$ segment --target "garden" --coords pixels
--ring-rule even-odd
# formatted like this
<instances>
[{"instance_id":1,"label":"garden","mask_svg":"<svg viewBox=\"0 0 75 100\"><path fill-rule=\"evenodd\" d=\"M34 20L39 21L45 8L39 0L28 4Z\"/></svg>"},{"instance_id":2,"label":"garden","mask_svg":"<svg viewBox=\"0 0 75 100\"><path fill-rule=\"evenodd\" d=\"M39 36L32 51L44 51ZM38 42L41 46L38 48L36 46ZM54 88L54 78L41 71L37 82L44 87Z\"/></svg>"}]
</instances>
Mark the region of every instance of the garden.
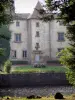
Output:
<instances>
[{"instance_id":1,"label":"garden","mask_svg":"<svg viewBox=\"0 0 75 100\"><path fill-rule=\"evenodd\" d=\"M8 60L9 61L5 61L9 58L10 52L10 43L11 35L9 30L7 26L9 26L10 22L13 20L11 12L11 8L14 8L14 1L12 0L7 1L5 0L1 0L0 5L0 27L1 25L0 32L0 43L3 43L1 44L0 45L0 61L4 65L0 66L1 74L3 74L3 76L2 78L0 74L0 82L2 79L3 84L6 85L4 84L8 85L8 83L12 83L10 82L14 80L16 80L15 78L11 76L12 78L12 79L10 78L10 74L8 73L19 73L36 72L43 72L41 73L49 72L53 72L53 77L51 78L55 77L54 74L55 73L62 72L66 72L67 69L65 67L61 66L46 66L44 69L43 67L39 68L34 68L34 67L30 65L25 66L15 65L17 66L12 66L11 62ZM42 17L42 13L44 18L40 17L45 21L49 21L54 20L53 12L51 15L51 12L56 11L59 16L57 19L60 21L62 19L63 23L67 28L66 36L69 41L70 41L69 46L69 47L62 51L60 54L62 53L63 54L60 60L64 66L65 65L69 70L67 71L69 71L67 75L68 75L68 79L72 85L73 84L75 87L75 12L74 14L75 8L75 1L73 0L62 0L62 3L61 0L54 0L54 2L51 0L46 0L46 4L48 12L42 9L40 11ZM16 97L15 95L9 98L10 94L5 97L3 95L1 98L1 90L0 92L0 100L26 100L30 99L34 100L54 100L58 98L55 98L55 95L45 96L39 97L41 96L34 97L36 96L32 96L32 98L26 97L22 97L20 96ZM72 90L70 95L67 95L65 94L63 99L68 100L75 100L75 90L73 95L73 93L72 87L70 90ZM6 80L6 76L4 80L4 75L8 76L9 74L9 77L8 81ZM8 12L9 11L10 11L8 15L6 12L6 10L9 8ZM21 79L25 82L23 78L22 78L20 79L19 77L21 83ZM59 15L57 10L59 10L60 14ZM56 79L58 79L60 78L56 76ZM32 74L32 78L34 79L34 77ZM49 90L47 88L45 92ZM29 78L27 78L28 80L26 81L29 81ZM32 90L31 88L31 94L32 92L33 88ZM65 89L65 93L66 91L68 89ZM23 91L20 92L23 94ZM10 81L9 78L12 80ZM3 92L5 91L3 90L2 90ZM39 80L37 81L40 82ZM52 94L52 89L51 92ZM9 93L8 90L7 92ZM30 90L29 93L30 95ZM45 17L44 15L45 13ZM47 13L47 17L46 15ZM64 42L63 40L62 42ZM16 74L18 75L20 74ZM39 79L41 78L37 78ZM1 86L1 82L0 84ZM50 80L50 77L49 78ZM32 79L31 80L32 82ZM19 88L18 89L19 91ZM43 91L43 88L42 89ZM35 91L34 92L35 94Z\"/></svg>"},{"instance_id":2,"label":"garden","mask_svg":"<svg viewBox=\"0 0 75 100\"><path fill-rule=\"evenodd\" d=\"M39 72L43 73L48 72L56 72L54 73L61 72L65 72L67 69L65 67L61 66L55 66L47 65L47 66L43 68L44 67L36 68L31 65L21 66L23 65L15 65L17 66L12 66L11 73L20 73L33 72L38 72L39 74Z\"/></svg>"},{"instance_id":3,"label":"garden","mask_svg":"<svg viewBox=\"0 0 75 100\"><path fill-rule=\"evenodd\" d=\"M39 66L27 65L12 65L12 62L9 60L8 60L4 63L5 64L1 66L0 74L14 73L27 73L31 72L36 73L45 73L49 72L60 73L65 73L67 70L67 68L63 66L59 65L49 65L41 66L37 65Z\"/></svg>"}]
</instances>

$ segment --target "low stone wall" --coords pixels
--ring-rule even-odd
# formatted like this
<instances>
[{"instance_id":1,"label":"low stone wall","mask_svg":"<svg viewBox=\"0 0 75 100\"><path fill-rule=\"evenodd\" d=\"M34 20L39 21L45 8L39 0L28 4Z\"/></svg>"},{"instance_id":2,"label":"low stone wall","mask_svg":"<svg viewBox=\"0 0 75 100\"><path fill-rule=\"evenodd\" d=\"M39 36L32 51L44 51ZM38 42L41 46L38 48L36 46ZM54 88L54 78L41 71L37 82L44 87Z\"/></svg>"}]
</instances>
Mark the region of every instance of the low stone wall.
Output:
<instances>
[{"instance_id":1,"label":"low stone wall","mask_svg":"<svg viewBox=\"0 0 75 100\"><path fill-rule=\"evenodd\" d=\"M0 78L0 87L17 87L32 86L43 86L47 85L52 86L64 86L69 85L69 83L67 79L66 78L66 77L65 73L26 73L22 74L10 74L2 75L1 73Z\"/></svg>"}]
</instances>

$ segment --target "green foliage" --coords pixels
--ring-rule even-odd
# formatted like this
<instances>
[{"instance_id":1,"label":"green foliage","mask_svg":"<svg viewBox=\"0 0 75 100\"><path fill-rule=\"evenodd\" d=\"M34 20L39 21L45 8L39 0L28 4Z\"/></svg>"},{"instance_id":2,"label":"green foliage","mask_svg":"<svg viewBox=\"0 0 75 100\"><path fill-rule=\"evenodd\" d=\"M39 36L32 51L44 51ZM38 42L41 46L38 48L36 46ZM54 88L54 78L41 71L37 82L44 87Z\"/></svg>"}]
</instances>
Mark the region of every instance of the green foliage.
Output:
<instances>
[{"instance_id":1,"label":"green foliage","mask_svg":"<svg viewBox=\"0 0 75 100\"><path fill-rule=\"evenodd\" d=\"M11 31L9 31L9 27L6 25L2 25L0 28L0 40L2 38L3 39L10 40L11 35Z\"/></svg>"},{"instance_id":2,"label":"green foliage","mask_svg":"<svg viewBox=\"0 0 75 100\"><path fill-rule=\"evenodd\" d=\"M70 47L66 48L59 53L58 55L60 56L60 60L61 64L62 64L68 68L67 77L70 83L73 83L71 84L75 85L75 73L74 75L75 69L75 12L74 14L75 8L75 0L46 0L46 9L49 11L46 11L50 13L45 13L45 16L47 17L46 15L51 15L49 16L53 15L54 17L54 13L53 12L57 11L57 18L54 19L57 19L59 22L62 18L64 25L65 23L67 30L66 35L67 39L70 41L69 45L70 43ZM46 21L50 21L49 18L50 17L46 18L46 20ZM57 9L58 11L58 8L60 13L58 13Z\"/></svg>"},{"instance_id":3,"label":"green foliage","mask_svg":"<svg viewBox=\"0 0 75 100\"><path fill-rule=\"evenodd\" d=\"M74 49L72 47L68 47L66 48L57 54L57 56L61 55L59 59L62 65L63 64L66 68L67 66L66 75L66 76L69 81L69 83L73 84L75 87L75 63L72 62L75 61L74 58L74 56L71 51Z\"/></svg>"},{"instance_id":4,"label":"green foliage","mask_svg":"<svg viewBox=\"0 0 75 100\"><path fill-rule=\"evenodd\" d=\"M69 81L69 83L73 84L75 87L75 56L74 58L75 54L74 56L73 52L70 52L74 50L75 53L75 50L71 47L67 47L69 48L66 48L57 54L59 55L57 56L61 55L59 59L61 63L62 64L67 68L66 73L67 78Z\"/></svg>"},{"instance_id":5,"label":"green foliage","mask_svg":"<svg viewBox=\"0 0 75 100\"><path fill-rule=\"evenodd\" d=\"M69 81L69 83L73 84L75 87L75 70L69 69L66 71L66 76Z\"/></svg>"},{"instance_id":6,"label":"green foliage","mask_svg":"<svg viewBox=\"0 0 75 100\"><path fill-rule=\"evenodd\" d=\"M0 48L0 56L4 56L5 51L4 53L5 50L2 48Z\"/></svg>"},{"instance_id":7,"label":"green foliage","mask_svg":"<svg viewBox=\"0 0 75 100\"><path fill-rule=\"evenodd\" d=\"M9 24L12 20L12 13L14 9L14 0L0 0L0 26L7 24Z\"/></svg>"},{"instance_id":8,"label":"green foliage","mask_svg":"<svg viewBox=\"0 0 75 100\"><path fill-rule=\"evenodd\" d=\"M10 53L10 41L11 33L8 28L9 27L5 25L1 25L3 26L0 28L0 64L4 63L9 57Z\"/></svg>"},{"instance_id":9,"label":"green foliage","mask_svg":"<svg viewBox=\"0 0 75 100\"><path fill-rule=\"evenodd\" d=\"M60 59L61 64L65 65L63 66L71 67L69 64L70 59L73 57L71 52L69 51L73 48L67 47L69 48L66 48L62 50L60 50L62 51L58 53L57 56L60 56L59 61Z\"/></svg>"},{"instance_id":10,"label":"green foliage","mask_svg":"<svg viewBox=\"0 0 75 100\"><path fill-rule=\"evenodd\" d=\"M7 60L4 65L4 72L9 73L10 73L11 69L11 66L12 64L10 60Z\"/></svg>"},{"instance_id":11,"label":"green foliage","mask_svg":"<svg viewBox=\"0 0 75 100\"><path fill-rule=\"evenodd\" d=\"M11 35L9 30L7 26L5 26L11 22L13 18L14 6L14 0L0 0L0 64L1 64L6 60L8 59L10 52L10 42L9 44L10 37Z\"/></svg>"},{"instance_id":12,"label":"green foliage","mask_svg":"<svg viewBox=\"0 0 75 100\"><path fill-rule=\"evenodd\" d=\"M70 41L70 45L73 47L75 47L75 25L74 21L70 24L72 25L67 26L68 32L67 30L66 36L69 40Z\"/></svg>"},{"instance_id":13,"label":"green foliage","mask_svg":"<svg viewBox=\"0 0 75 100\"><path fill-rule=\"evenodd\" d=\"M35 73L39 72L37 73L41 73L44 72L42 73L51 72L58 73L59 72L64 73L66 70L67 69L61 66L47 66L44 68L35 68L32 66L16 66L10 71L13 73L29 73L30 72Z\"/></svg>"},{"instance_id":14,"label":"green foliage","mask_svg":"<svg viewBox=\"0 0 75 100\"><path fill-rule=\"evenodd\" d=\"M60 14L59 15L59 19L63 19L66 24L75 20L75 15L74 11L75 7L75 0L61 0L63 1L59 0L46 0L46 8L49 10L50 14L49 12L50 15L53 14L53 11L57 11L59 8ZM49 21L49 20L48 19L48 21Z\"/></svg>"}]
</instances>

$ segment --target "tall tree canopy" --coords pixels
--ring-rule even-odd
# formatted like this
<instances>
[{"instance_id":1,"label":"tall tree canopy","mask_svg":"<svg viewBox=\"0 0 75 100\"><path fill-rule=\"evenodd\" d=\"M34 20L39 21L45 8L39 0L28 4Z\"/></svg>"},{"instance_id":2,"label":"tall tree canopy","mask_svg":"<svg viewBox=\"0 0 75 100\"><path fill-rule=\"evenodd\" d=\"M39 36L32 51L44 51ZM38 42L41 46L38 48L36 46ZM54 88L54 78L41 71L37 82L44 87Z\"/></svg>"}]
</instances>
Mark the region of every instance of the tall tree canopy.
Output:
<instances>
[{"instance_id":1,"label":"tall tree canopy","mask_svg":"<svg viewBox=\"0 0 75 100\"><path fill-rule=\"evenodd\" d=\"M0 0L0 28L2 25L6 25L11 24L9 23L13 20L14 8L14 0ZM3 34L0 34L0 39L2 37L7 39L9 38L5 37L5 34L3 37Z\"/></svg>"},{"instance_id":2,"label":"tall tree canopy","mask_svg":"<svg viewBox=\"0 0 75 100\"><path fill-rule=\"evenodd\" d=\"M0 27L0 33L1 37L0 38L0 64L4 63L9 57L10 53L10 42L11 34L11 30L10 32L8 26L4 25ZM4 36L5 36L5 37L4 38Z\"/></svg>"},{"instance_id":3,"label":"tall tree canopy","mask_svg":"<svg viewBox=\"0 0 75 100\"><path fill-rule=\"evenodd\" d=\"M49 16L51 18L52 14L54 17L54 13L56 13L54 12L59 13L59 19L65 20L64 21L65 23L69 23L75 20L75 15L74 11L75 7L75 0L46 0L45 3L46 1L46 5L44 6L46 10L41 9L40 11L39 11L43 18L44 20L44 15L47 19L48 22L49 20ZM60 11L58 11L58 10L59 10ZM50 20L51 20L52 19L50 19ZM57 11L57 12L56 12L56 11Z\"/></svg>"},{"instance_id":4,"label":"tall tree canopy","mask_svg":"<svg viewBox=\"0 0 75 100\"><path fill-rule=\"evenodd\" d=\"M67 48L61 52L62 54L62 56L60 58L61 63L67 67L68 68L67 77L69 80L69 82L73 84L74 86L75 84L75 0L46 0L46 4L45 6L46 10L41 9L39 12L42 16L41 19L45 20L43 21L48 21L52 19L53 17L54 19L54 12L57 12L58 17L56 18L59 20L63 19L62 20L64 24L65 24L67 29L66 36L67 38L70 42L70 47Z\"/></svg>"},{"instance_id":5,"label":"tall tree canopy","mask_svg":"<svg viewBox=\"0 0 75 100\"><path fill-rule=\"evenodd\" d=\"M11 34L10 33L12 32L9 31L8 26L5 25L9 25L12 20L13 20L14 8L14 0L0 0L0 63L2 63L9 57L10 51L10 43L9 42Z\"/></svg>"},{"instance_id":6,"label":"tall tree canopy","mask_svg":"<svg viewBox=\"0 0 75 100\"><path fill-rule=\"evenodd\" d=\"M14 10L14 0L0 0L0 26L4 24L8 24L12 19L12 13Z\"/></svg>"}]
</instances>

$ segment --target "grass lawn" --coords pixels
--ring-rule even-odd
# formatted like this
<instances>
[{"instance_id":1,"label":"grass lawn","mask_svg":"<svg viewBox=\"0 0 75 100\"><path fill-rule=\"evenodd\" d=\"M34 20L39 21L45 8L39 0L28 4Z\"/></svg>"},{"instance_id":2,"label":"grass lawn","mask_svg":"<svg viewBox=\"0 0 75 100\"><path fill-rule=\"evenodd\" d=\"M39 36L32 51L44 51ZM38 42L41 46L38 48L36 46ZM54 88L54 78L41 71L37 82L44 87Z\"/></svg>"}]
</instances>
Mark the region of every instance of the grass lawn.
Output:
<instances>
[{"instance_id":1,"label":"grass lawn","mask_svg":"<svg viewBox=\"0 0 75 100\"><path fill-rule=\"evenodd\" d=\"M67 69L62 66L47 66L44 68L35 68L32 66L15 66L14 69L13 67L11 72L15 73L16 71L16 73L23 72L65 72Z\"/></svg>"},{"instance_id":2,"label":"grass lawn","mask_svg":"<svg viewBox=\"0 0 75 100\"><path fill-rule=\"evenodd\" d=\"M24 97L22 98L22 97L10 97L9 100L56 100L56 99L54 99L54 97L53 96L50 96L50 97L43 97L41 99L28 99ZM70 96L64 96L65 100L75 100L75 94L72 95ZM8 100L6 99L7 97L2 98L2 99L0 98L0 100ZM58 100L58 99L57 100ZM64 100L64 99L63 100Z\"/></svg>"}]
</instances>

